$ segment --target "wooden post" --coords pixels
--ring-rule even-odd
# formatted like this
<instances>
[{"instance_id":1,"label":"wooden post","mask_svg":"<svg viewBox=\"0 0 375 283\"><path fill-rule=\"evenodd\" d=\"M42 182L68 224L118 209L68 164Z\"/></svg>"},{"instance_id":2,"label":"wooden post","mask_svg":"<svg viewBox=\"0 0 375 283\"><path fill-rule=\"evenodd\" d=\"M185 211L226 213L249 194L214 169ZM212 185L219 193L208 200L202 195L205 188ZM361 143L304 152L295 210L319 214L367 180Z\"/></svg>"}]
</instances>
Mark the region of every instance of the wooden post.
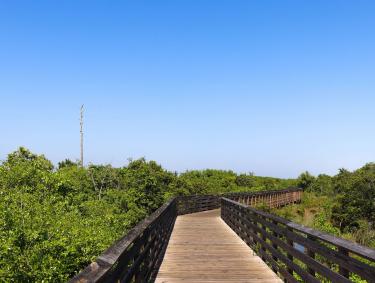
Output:
<instances>
[{"instance_id":1,"label":"wooden post","mask_svg":"<svg viewBox=\"0 0 375 283\"><path fill-rule=\"evenodd\" d=\"M339 266L339 274L340 274L345 277L348 278L349 278L350 273L349 270L348 270L340 265ZM347 257L348 255L349 257L349 252L345 249L338 247L338 252L342 254Z\"/></svg>"},{"instance_id":2,"label":"wooden post","mask_svg":"<svg viewBox=\"0 0 375 283\"><path fill-rule=\"evenodd\" d=\"M267 242L267 238L266 236L267 232L266 229L267 229L265 225L264 227L263 223L261 226L263 230L263 232L261 236L262 236L262 240L266 243ZM264 254L265 252L266 254L266 249L263 244L261 248ZM261 257L264 262L265 260L265 259L263 255ZM265 217L261 217L265 220L267 219Z\"/></svg>"},{"instance_id":3,"label":"wooden post","mask_svg":"<svg viewBox=\"0 0 375 283\"><path fill-rule=\"evenodd\" d=\"M278 248L279 247L275 244L272 244L273 248L277 250ZM278 260L279 259L275 256L273 256L273 259L276 263ZM275 232L273 232L273 236L277 237L278 239L279 235ZM277 226L277 221L273 220L272 223ZM277 272L277 271L274 267L273 270L276 274Z\"/></svg>"},{"instance_id":4,"label":"wooden post","mask_svg":"<svg viewBox=\"0 0 375 283\"><path fill-rule=\"evenodd\" d=\"M305 253L310 257L313 259L315 259L315 253L309 249L305 247ZM307 269L310 274L315 277L315 270L308 266L307 265ZM313 236L308 235L307 238L313 241L315 241L315 238L311 237Z\"/></svg>"},{"instance_id":5,"label":"wooden post","mask_svg":"<svg viewBox=\"0 0 375 283\"><path fill-rule=\"evenodd\" d=\"M287 238L287 244L291 246L293 248L294 248L293 241ZM293 256L288 253L287 254L287 258L292 261L293 261ZM293 269L289 268L287 269L289 273L293 276ZM288 227L287 229L291 232L293 233L293 229Z\"/></svg>"},{"instance_id":6,"label":"wooden post","mask_svg":"<svg viewBox=\"0 0 375 283\"><path fill-rule=\"evenodd\" d=\"M273 194L270 194L270 208L273 208Z\"/></svg>"}]
</instances>

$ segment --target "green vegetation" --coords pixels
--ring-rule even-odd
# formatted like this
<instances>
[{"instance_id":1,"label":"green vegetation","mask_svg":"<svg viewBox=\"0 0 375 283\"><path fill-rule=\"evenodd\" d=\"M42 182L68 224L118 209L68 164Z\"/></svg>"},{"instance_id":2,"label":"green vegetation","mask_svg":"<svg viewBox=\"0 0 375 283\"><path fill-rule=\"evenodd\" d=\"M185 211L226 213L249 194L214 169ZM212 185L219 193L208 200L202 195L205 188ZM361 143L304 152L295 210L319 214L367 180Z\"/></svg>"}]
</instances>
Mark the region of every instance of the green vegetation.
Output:
<instances>
[{"instance_id":1,"label":"green vegetation","mask_svg":"<svg viewBox=\"0 0 375 283\"><path fill-rule=\"evenodd\" d=\"M279 209L271 209L268 207L260 207L260 209L265 209L273 213L301 224L356 242L365 246L375 248L375 163L370 163L359 169L351 172L341 168L336 176L320 175L315 177L307 172L301 174L298 180L298 186L305 190L300 204L289 205ZM360 279L356 274L350 274L350 280L358 283L367 281ZM329 282L319 275L317 278L323 282Z\"/></svg>"},{"instance_id":2,"label":"green vegetation","mask_svg":"<svg viewBox=\"0 0 375 283\"><path fill-rule=\"evenodd\" d=\"M301 175L298 180L254 176L253 174L237 174L231 171L212 170L190 171L180 174L168 172L155 162L142 159L129 161L129 165L119 168L114 168L109 165L90 165L84 168L69 160L61 161L56 169L43 155L35 155L23 147L8 155L6 160L0 164L0 282L64 282L84 267L138 222L159 207L168 199L175 196L197 194L218 194L228 192L255 191L280 189L298 185L305 189L302 203L272 211L277 214L305 225L343 237L371 247L375 247L375 164L369 164L353 172L342 169L336 176L321 175L315 177L306 172Z\"/></svg>"},{"instance_id":3,"label":"green vegetation","mask_svg":"<svg viewBox=\"0 0 375 283\"><path fill-rule=\"evenodd\" d=\"M317 177L312 176L307 172L301 174L298 180L298 185L306 190L301 203L271 211L281 216L310 227L336 235L359 243L363 245L375 248L375 163L370 163L359 169L351 172L341 168L336 176L320 175Z\"/></svg>"},{"instance_id":4,"label":"green vegetation","mask_svg":"<svg viewBox=\"0 0 375 283\"><path fill-rule=\"evenodd\" d=\"M216 194L232 191L249 191L277 189L296 185L296 180L287 180L242 174L238 175L231 171L210 170L198 171L190 171L179 175L165 170L155 162L142 159L131 161L126 167L114 168L108 165L92 165L82 169L77 163L67 160L60 162L57 168L42 155L35 155L23 147L8 155L7 159L0 164L0 282L64 282L84 267L138 222L157 208L166 200L176 195L205 194Z\"/></svg>"}]
</instances>

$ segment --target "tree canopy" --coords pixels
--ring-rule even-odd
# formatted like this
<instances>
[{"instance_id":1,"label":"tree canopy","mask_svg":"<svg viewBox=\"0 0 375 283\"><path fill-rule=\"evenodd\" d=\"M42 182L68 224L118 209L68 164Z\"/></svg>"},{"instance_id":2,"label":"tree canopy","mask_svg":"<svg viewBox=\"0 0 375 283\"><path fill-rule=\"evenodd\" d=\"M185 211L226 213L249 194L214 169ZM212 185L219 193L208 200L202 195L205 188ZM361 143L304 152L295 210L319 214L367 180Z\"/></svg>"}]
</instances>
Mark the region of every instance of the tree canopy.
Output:
<instances>
[{"instance_id":1,"label":"tree canopy","mask_svg":"<svg viewBox=\"0 0 375 283\"><path fill-rule=\"evenodd\" d=\"M180 195L201 194L217 194L230 191L262 190L260 189L283 187L295 184L295 180L285 180L273 178L257 177L250 174L238 175L231 171L212 170L190 171L180 174L169 172L153 161L142 159L130 161L128 165L120 168L115 168L109 165L90 165L83 168L76 162L67 159L58 163L57 168L43 155L35 154L22 147L8 155L7 159L0 164L0 282L64 282L88 264L115 241L141 220L159 207L169 198Z\"/></svg>"},{"instance_id":2,"label":"tree canopy","mask_svg":"<svg viewBox=\"0 0 375 283\"><path fill-rule=\"evenodd\" d=\"M44 156L33 153L21 147L0 164L0 282L64 282L78 272L137 223L158 208L167 200L175 196L203 194L221 194L227 192L237 192L282 189L298 185L308 192L321 196L334 200L329 206L329 214L318 219L325 230L334 232L338 230L359 233L365 229L364 223L368 223L367 229L371 229L375 220L375 164L369 164L353 172L342 169L336 176L320 175L315 177L305 171L298 179L284 179L256 176L252 173L240 174L230 171L208 169L188 171L180 174L168 171L154 161L148 161L144 158L130 161L126 166L115 168L108 164L90 165L82 168L79 163L67 159L58 163L57 168ZM333 226L323 226L329 219Z\"/></svg>"}]
</instances>

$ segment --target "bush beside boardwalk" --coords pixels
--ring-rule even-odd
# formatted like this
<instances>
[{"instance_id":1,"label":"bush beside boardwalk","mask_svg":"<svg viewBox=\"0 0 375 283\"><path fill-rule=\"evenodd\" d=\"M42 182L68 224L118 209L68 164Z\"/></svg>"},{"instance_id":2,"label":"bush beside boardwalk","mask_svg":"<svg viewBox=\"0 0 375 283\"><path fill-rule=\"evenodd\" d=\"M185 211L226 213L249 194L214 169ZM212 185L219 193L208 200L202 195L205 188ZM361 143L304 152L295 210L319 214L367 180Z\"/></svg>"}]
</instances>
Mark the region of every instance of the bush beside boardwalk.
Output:
<instances>
[{"instance_id":1,"label":"bush beside boardwalk","mask_svg":"<svg viewBox=\"0 0 375 283\"><path fill-rule=\"evenodd\" d=\"M64 282L84 267L134 225L173 196L197 194L218 194L226 192L252 191L282 189L287 187L299 185L318 196L330 209L331 213L315 223L330 223L334 232L363 235L362 230L372 231L374 212L369 199L374 199L374 188L371 182L375 180L374 166L370 164L354 172L342 171L335 177L320 176L316 178L307 173L302 174L298 180L255 176L251 174L237 174L231 171L212 170L190 171L180 174L169 172L155 162L142 159L130 161L128 165L120 168L114 168L109 165L90 165L82 169L77 163L67 160L59 163L57 168L42 155L34 154L24 148L20 148L9 156L0 166L0 282ZM294 211L280 210L280 213L289 213L291 218L295 217ZM363 226L363 221L368 221L368 227ZM315 227L319 229L327 231L325 227ZM334 202L330 204L332 197Z\"/></svg>"},{"instance_id":2,"label":"bush beside boardwalk","mask_svg":"<svg viewBox=\"0 0 375 283\"><path fill-rule=\"evenodd\" d=\"M165 170L155 162L142 159L131 161L126 167L114 168L109 165L90 165L86 168L81 168L77 163L67 160L60 162L57 168L42 155L34 154L24 148L20 148L9 156L0 166L0 282L64 282L75 274L138 222L161 205L169 198L178 195L203 194L215 194L230 191L247 191L282 188L296 184L294 180L287 180L272 178L256 177L251 174L238 175L233 172L216 170L190 171L179 175Z\"/></svg>"}]
</instances>

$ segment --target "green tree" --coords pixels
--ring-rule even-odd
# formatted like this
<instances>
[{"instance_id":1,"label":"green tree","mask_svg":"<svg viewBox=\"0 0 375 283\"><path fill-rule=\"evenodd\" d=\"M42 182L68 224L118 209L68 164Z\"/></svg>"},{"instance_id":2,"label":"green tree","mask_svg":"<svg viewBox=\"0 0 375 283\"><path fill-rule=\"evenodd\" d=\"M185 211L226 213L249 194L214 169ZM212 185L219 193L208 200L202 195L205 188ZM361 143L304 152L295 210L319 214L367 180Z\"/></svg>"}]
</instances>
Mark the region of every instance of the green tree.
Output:
<instances>
[{"instance_id":1,"label":"green tree","mask_svg":"<svg viewBox=\"0 0 375 283\"><path fill-rule=\"evenodd\" d=\"M153 161L147 162L144 158L133 161L131 161L127 167L121 169L120 173L121 179L121 186L129 200L129 205L130 205L139 212L138 209L141 209L142 215L146 215L159 207L164 201L164 197L175 177L174 174L163 169L160 165Z\"/></svg>"},{"instance_id":2,"label":"green tree","mask_svg":"<svg viewBox=\"0 0 375 283\"><path fill-rule=\"evenodd\" d=\"M27 187L32 190L43 189L55 189L55 180L53 174L53 164L42 155L33 154L28 150L22 147L21 146L18 150L8 155L7 159L5 161L0 167L0 186L7 189L14 189L20 187Z\"/></svg>"},{"instance_id":3,"label":"green tree","mask_svg":"<svg viewBox=\"0 0 375 283\"><path fill-rule=\"evenodd\" d=\"M302 173L298 178L298 179L297 183L300 188L304 189L308 189L314 182L315 181L315 177L311 175L307 170L306 172Z\"/></svg>"},{"instance_id":4,"label":"green tree","mask_svg":"<svg viewBox=\"0 0 375 283\"><path fill-rule=\"evenodd\" d=\"M332 195L334 191L333 190L333 181L331 176L324 174L320 174L314 181L307 186L308 191L314 192L320 195Z\"/></svg>"},{"instance_id":5,"label":"green tree","mask_svg":"<svg viewBox=\"0 0 375 283\"><path fill-rule=\"evenodd\" d=\"M237 186L244 187L248 187L250 188L254 186L255 182L254 178L254 174L252 173L248 174L241 174L237 176L235 181Z\"/></svg>"}]
</instances>

